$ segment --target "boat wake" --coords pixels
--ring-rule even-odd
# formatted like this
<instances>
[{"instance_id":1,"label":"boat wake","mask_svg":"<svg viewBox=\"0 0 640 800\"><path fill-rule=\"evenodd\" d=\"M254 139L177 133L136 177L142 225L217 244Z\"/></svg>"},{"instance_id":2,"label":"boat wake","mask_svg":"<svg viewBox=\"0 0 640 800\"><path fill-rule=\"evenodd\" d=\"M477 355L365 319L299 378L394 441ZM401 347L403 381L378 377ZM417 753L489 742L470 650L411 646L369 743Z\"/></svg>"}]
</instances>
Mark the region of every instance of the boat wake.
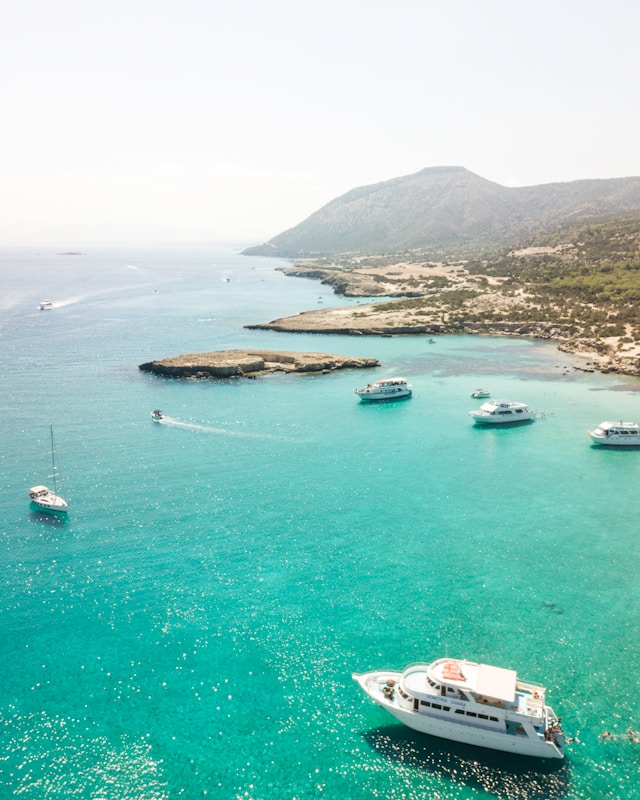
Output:
<instances>
[{"instance_id":1,"label":"boat wake","mask_svg":"<svg viewBox=\"0 0 640 800\"><path fill-rule=\"evenodd\" d=\"M163 414L162 419L156 420L156 424L160 424L207 433L228 436L250 438L271 439L275 438L269 434L265 434L230 430L226 428L221 428L210 425L182 421Z\"/></svg>"}]
</instances>

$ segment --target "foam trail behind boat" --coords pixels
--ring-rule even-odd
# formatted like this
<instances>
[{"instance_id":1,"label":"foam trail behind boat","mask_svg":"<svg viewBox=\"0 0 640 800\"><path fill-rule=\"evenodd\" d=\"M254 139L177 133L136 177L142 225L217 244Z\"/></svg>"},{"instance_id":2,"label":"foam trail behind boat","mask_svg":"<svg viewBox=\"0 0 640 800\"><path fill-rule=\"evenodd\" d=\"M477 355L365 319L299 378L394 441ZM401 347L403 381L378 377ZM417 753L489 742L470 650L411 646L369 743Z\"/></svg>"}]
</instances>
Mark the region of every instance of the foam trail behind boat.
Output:
<instances>
[{"instance_id":1,"label":"foam trail behind boat","mask_svg":"<svg viewBox=\"0 0 640 800\"><path fill-rule=\"evenodd\" d=\"M275 438L268 434L254 433L241 431L237 431L206 425L181 421L163 414L162 420L157 421L161 424L203 432L221 435L241 437L252 438Z\"/></svg>"}]
</instances>

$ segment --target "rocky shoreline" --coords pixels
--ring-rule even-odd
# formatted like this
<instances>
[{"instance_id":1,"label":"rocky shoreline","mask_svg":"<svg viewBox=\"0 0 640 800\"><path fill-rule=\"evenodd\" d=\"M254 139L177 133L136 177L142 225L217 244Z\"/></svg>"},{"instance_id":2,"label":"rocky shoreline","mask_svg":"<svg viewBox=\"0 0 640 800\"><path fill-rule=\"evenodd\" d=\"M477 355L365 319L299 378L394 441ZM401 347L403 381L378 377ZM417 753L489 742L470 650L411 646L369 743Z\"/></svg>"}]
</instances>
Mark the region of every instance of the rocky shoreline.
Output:
<instances>
[{"instance_id":1,"label":"rocky shoreline","mask_svg":"<svg viewBox=\"0 0 640 800\"><path fill-rule=\"evenodd\" d=\"M316 333L358 336L381 336L462 334L523 337L553 340L561 351L574 354L585 361L584 370L640 376L640 347L621 343L620 338L598 339L583 336L581 325L567 325L536 321L512 321L508 319L485 321L466 319L463 313L452 319L426 305L420 308L410 307L399 299L339 308L326 308L309 311L263 323L245 325L248 329L271 330L292 333ZM304 264L282 269L287 275L315 279L332 286L336 293L350 297L381 296L397 298L429 298L428 282L444 276L453 290L476 288L484 276L470 276L458 265L444 269L441 265L417 265L394 264L375 267L325 268ZM505 298L485 280L481 296L472 302L486 309L505 310ZM416 291L416 282L422 282L424 289Z\"/></svg>"},{"instance_id":2,"label":"rocky shoreline","mask_svg":"<svg viewBox=\"0 0 640 800\"><path fill-rule=\"evenodd\" d=\"M304 352L236 349L236 350L217 351L194 354L186 354L140 364L139 370L166 377L197 380L202 379L254 378L274 372L300 373L307 374L327 373L339 369L359 369L376 367L380 365L377 359Z\"/></svg>"}]
</instances>

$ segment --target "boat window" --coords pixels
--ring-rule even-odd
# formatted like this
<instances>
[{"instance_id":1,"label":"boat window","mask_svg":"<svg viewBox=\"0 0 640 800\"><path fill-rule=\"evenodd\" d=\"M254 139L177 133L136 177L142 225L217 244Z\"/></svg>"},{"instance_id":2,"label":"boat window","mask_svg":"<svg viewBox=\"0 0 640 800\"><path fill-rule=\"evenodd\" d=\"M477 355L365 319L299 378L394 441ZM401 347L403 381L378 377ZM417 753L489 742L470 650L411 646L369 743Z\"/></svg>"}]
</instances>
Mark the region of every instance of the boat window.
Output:
<instances>
[{"instance_id":1,"label":"boat window","mask_svg":"<svg viewBox=\"0 0 640 800\"><path fill-rule=\"evenodd\" d=\"M476 712L467 711L466 714L468 716L473 717L477 717L477 716Z\"/></svg>"},{"instance_id":2,"label":"boat window","mask_svg":"<svg viewBox=\"0 0 640 800\"><path fill-rule=\"evenodd\" d=\"M442 707L441 705L437 703L433 703L432 706L433 708L437 709L441 709Z\"/></svg>"},{"instance_id":3,"label":"boat window","mask_svg":"<svg viewBox=\"0 0 640 800\"><path fill-rule=\"evenodd\" d=\"M498 718L494 717L495 716L491 716L489 717L490 721L497 722L499 721Z\"/></svg>"},{"instance_id":4,"label":"boat window","mask_svg":"<svg viewBox=\"0 0 640 800\"><path fill-rule=\"evenodd\" d=\"M427 701L422 700L420 701L421 705L429 707L431 706L431 703Z\"/></svg>"},{"instance_id":5,"label":"boat window","mask_svg":"<svg viewBox=\"0 0 640 800\"><path fill-rule=\"evenodd\" d=\"M462 709L457 709L459 708L455 709L455 714L460 714L464 715L465 713L466 712Z\"/></svg>"},{"instance_id":6,"label":"boat window","mask_svg":"<svg viewBox=\"0 0 640 800\"><path fill-rule=\"evenodd\" d=\"M480 719L488 720L489 719L488 715L480 713L478 715L479 720Z\"/></svg>"}]
</instances>

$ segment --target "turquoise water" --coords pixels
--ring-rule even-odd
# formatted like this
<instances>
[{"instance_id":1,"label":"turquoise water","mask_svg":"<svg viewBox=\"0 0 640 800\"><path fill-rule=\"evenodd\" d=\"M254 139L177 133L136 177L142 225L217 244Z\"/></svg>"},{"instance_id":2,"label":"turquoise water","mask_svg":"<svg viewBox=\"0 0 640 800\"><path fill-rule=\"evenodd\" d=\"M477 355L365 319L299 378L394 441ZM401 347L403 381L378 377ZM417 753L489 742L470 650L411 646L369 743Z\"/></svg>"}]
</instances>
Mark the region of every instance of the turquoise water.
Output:
<instances>
[{"instance_id":1,"label":"turquoise water","mask_svg":"<svg viewBox=\"0 0 640 800\"><path fill-rule=\"evenodd\" d=\"M639 798L640 744L600 736L640 727L637 695L640 549L637 523L640 452L596 449L583 432L605 419L639 419L640 380L575 370L585 364L539 341L462 337L388 339L276 334L241 327L319 306L347 304L316 282L283 277L276 260L249 258L221 248L93 248L81 257L23 251L1 252L0 353L2 388L0 472L2 488L0 637L1 798L250 798L272 800L303 798ZM517 669L524 679L542 682L573 743L562 765L517 759L421 736L396 723L360 692L350 673L432 659L447 654ZM315 376L270 376L256 381L183 383L139 373L138 363L175 354L254 345L263 348L323 351L380 358L382 369ZM468 416L471 390L486 385L497 395L525 401L545 414L532 425L502 430L476 428ZM66 523L30 510L26 493L32 484L49 481L49 422L54 424L63 492L71 507ZM384 374L407 376L415 390L412 399L384 405L359 405L352 389ZM169 416L166 425L152 424L148 412L158 406ZM44 296L58 304L52 312L36 310Z\"/></svg>"}]
</instances>

